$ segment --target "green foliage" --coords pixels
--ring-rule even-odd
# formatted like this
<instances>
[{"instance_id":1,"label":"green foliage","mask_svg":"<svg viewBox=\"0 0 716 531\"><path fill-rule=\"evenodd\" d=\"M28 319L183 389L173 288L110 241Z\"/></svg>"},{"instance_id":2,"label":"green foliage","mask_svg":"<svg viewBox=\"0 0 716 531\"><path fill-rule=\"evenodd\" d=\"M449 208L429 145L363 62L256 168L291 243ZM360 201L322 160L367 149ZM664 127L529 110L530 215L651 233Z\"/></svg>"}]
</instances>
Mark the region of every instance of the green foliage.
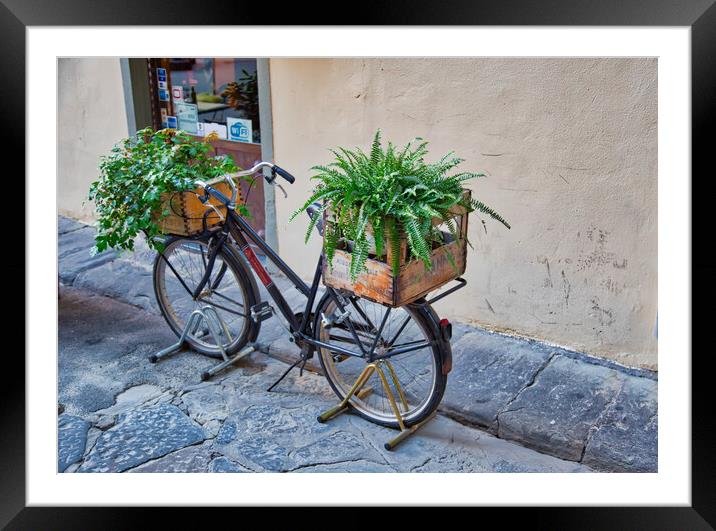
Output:
<instances>
[{"instance_id":1,"label":"green foliage","mask_svg":"<svg viewBox=\"0 0 716 531\"><path fill-rule=\"evenodd\" d=\"M462 182L485 175L467 172L448 174L464 160L449 153L433 164L425 162L428 142L417 138L398 151L390 141L384 149L381 140L381 133L378 129L368 155L359 149L349 150L342 148L331 150L336 159L327 165L314 166L315 175L311 178L320 181L305 204L291 215L291 220L316 201L323 202L324 209L330 205L336 214L335 229L324 236L324 248L327 258L331 264L336 248L347 240L352 244L350 272L353 281L364 268L373 238L377 256L382 257L389 246L393 257L392 267L395 275L398 271L401 232L405 234L411 255L430 268L432 245L435 240L442 241L442 233L434 229L431 218L437 217L445 221L453 238L461 237L448 213L452 207L459 205L471 212L477 210L500 222L509 228L509 224L496 212L477 199L467 200L463 195ZM306 234L307 242L314 225L312 221Z\"/></svg>"},{"instance_id":2,"label":"green foliage","mask_svg":"<svg viewBox=\"0 0 716 531\"><path fill-rule=\"evenodd\" d=\"M135 136L122 140L112 149L110 154L101 158L99 179L91 184L88 197L95 203L98 220L98 227L93 252L100 252L110 248L133 250L135 237L143 231L151 248L161 248L158 222L169 214L168 210L160 211L162 193L195 189L195 180L208 180L239 170L228 156L213 156L214 149L207 140L198 140L181 130L165 129L154 132L150 127L137 132Z\"/></svg>"}]
</instances>

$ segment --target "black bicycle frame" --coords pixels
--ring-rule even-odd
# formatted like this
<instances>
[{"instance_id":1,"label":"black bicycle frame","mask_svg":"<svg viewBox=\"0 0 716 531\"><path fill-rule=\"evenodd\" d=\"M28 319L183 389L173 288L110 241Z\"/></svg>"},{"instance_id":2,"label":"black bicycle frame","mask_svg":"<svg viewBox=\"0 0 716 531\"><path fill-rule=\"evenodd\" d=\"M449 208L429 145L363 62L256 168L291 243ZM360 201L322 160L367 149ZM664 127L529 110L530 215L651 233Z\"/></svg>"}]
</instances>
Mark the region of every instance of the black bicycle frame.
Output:
<instances>
[{"instance_id":1,"label":"black bicycle frame","mask_svg":"<svg viewBox=\"0 0 716 531\"><path fill-rule=\"evenodd\" d=\"M210 245L206 272L193 294L201 293L209 279L216 255L227 236L227 230L276 304L278 309L287 321L293 338L300 344L306 343L315 347L320 347L341 354L373 360L382 359L432 346L432 342L422 341L409 343L379 356L375 356L375 348L391 309L386 312L379 328L367 320L367 324L377 332L375 338L367 348L360 339L355 325L350 319L346 319L348 330L361 352L348 349L335 344L314 339L311 332L311 312L322 276L323 256L319 257L312 284L308 286L256 232L248 223L233 210L227 209L228 214L224 227L215 237L221 239L214 245ZM307 299L300 322L269 274L258 259L248 240L260 249ZM328 293L339 309L341 314L345 312L348 302L332 288L326 287ZM390 343L393 344L409 319L408 317Z\"/></svg>"}]
</instances>

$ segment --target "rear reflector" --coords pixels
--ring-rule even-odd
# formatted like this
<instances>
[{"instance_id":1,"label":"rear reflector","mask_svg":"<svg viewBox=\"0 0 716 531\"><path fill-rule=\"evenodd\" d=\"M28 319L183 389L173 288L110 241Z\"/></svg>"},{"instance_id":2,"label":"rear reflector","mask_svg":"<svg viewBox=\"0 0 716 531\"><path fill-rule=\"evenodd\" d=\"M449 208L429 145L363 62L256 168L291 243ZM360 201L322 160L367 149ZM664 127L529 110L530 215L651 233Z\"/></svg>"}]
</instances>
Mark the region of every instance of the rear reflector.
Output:
<instances>
[{"instance_id":1,"label":"rear reflector","mask_svg":"<svg viewBox=\"0 0 716 531\"><path fill-rule=\"evenodd\" d=\"M445 318L440 320L440 324L439 322L442 338L446 341L450 341L452 337L452 325L449 320Z\"/></svg>"}]
</instances>

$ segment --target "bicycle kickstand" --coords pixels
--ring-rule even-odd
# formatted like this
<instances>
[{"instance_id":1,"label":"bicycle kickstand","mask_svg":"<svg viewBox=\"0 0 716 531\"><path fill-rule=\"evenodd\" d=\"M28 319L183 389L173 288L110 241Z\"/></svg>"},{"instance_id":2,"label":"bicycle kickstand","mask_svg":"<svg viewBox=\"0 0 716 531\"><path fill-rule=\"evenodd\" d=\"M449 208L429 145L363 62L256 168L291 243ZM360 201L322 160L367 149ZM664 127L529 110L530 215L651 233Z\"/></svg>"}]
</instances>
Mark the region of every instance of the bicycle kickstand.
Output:
<instances>
[{"instance_id":1,"label":"bicycle kickstand","mask_svg":"<svg viewBox=\"0 0 716 531\"><path fill-rule=\"evenodd\" d=\"M308 351L306 348L302 348L301 352L301 356L278 378L271 386L267 388L267 392L271 392L273 388L277 386L289 373L293 369L301 363L300 372L301 377L308 359Z\"/></svg>"},{"instance_id":2,"label":"bicycle kickstand","mask_svg":"<svg viewBox=\"0 0 716 531\"><path fill-rule=\"evenodd\" d=\"M354 396L361 400L372 392L372 388L365 385L374 372L378 374L380 382L395 416L399 427L400 433L394 438L384 444L384 448L389 451L395 448L399 444L426 424L435 416L436 412L431 413L427 418L420 422L411 426L405 424L399 405L406 411L408 410L408 402L391 363L387 360L383 361L378 360L367 365L358 377L351 388L340 403L318 416L317 421L322 424L353 407L350 402ZM398 394L399 402L395 397L382 367L387 368L393 384Z\"/></svg>"},{"instance_id":3,"label":"bicycle kickstand","mask_svg":"<svg viewBox=\"0 0 716 531\"><path fill-rule=\"evenodd\" d=\"M174 344L150 356L149 361L154 364L161 359L177 352L182 349L189 333L195 334L203 320L208 330L219 349L223 359L220 363L208 369L201 374L201 380L206 380L220 371L258 349L255 343L249 344L230 359L227 354L223 343L220 338L222 332L224 333L229 342L231 342L231 335L222 319L213 307L207 305L192 312L186 324L178 341Z\"/></svg>"}]
</instances>

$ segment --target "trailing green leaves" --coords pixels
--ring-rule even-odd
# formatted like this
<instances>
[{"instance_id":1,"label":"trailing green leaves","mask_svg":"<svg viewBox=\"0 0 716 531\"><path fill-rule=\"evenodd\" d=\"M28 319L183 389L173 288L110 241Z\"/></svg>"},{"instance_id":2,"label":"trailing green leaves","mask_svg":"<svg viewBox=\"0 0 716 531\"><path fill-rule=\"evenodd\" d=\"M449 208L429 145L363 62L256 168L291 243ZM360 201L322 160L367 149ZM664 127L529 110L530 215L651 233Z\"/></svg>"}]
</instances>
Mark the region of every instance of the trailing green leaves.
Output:
<instances>
[{"instance_id":1,"label":"trailing green leaves","mask_svg":"<svg viewBox=\"0 0 716 531\"><path fill-rule=\"evenodd\" d=\"M447 175L464 160L450 152L434 163L428 163L423 159L428 153L428 142L418 137L398 151L390 141L384 148L379 129L375 135L368 154L357 148L353 150L342 148L331 150L335 160L327 165L314 166L312 170L316 172L312 178L319 182L307 202L292 214L293 219L315 202L322 202L322 210L330 206L334 216L324 235L324 251L330 264L338 247L343 245L351 251L350 275L354 281L363 269L371 251L371 237L374 244L375 257L381 257L390 248L392 272L397 275L400 264L401 233L406 238L410 255L422 261L427 268L431 268L431 254L435 240L442 241L442 232L435 230L432 224L433 218L444 220L453 239L461 237L448 211L455 206L462 206L469 212L477 210L502 223L509 228L509 224L495 211L476 199L469 200L463 195L462 182L485 175L477 173L464 172ZM310 237L314 222L310 222L306 237Z\"/></svg>"},{"instance_id":2,"label":"trailing green leaves","mask_svg":"<svg viewBox=\"0 0 716 531\"><path fill-rule=\"evenodd\" d=\"M141 232L146 236L150 248L160 248L162 239L157 237L160 233L158 222L170 213L167 209L161 210L161 195L166 192L179 192L194 189L196 180L209 180L239 170L228 156L214 156L214 149L208 140L199 140L180 130L166 129L157 131L147 128L137 132L134 136L123 140L114 147L108 155L101 158L99 167L100 173L99 179L91 184L88 196L95 204L98 220L98 227L93 252L101 252L108 248L133 249L135 237Z\"/></svg>"}]
</instances>

